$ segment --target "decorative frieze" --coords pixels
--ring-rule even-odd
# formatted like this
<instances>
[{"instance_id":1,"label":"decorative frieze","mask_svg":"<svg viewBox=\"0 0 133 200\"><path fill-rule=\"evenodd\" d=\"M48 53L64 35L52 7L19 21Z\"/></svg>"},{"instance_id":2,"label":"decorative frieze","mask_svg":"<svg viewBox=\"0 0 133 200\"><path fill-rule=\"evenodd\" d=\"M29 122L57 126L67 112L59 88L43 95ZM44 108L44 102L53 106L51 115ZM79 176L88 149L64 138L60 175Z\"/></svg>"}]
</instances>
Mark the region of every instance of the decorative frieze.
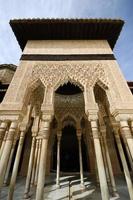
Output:
<instances>
[{"instance_id":1,"label":"decorative frieze","mask_svg":"<svg viewBox=\"0 0 133 200\"><path fill-rule=\"evenodd\" d=\"M41 80L45 87L52 86L50 87L54 87L55 90L61 85L68 82L68 81L74 83L80 87L82 90L87 83L88 85L89 86L94 86L97 81L98 81L102 84L106 85L107 88L109 84L107 76L104 69L104 66L98 63L96 64L71 64L65 63L67 64L62 64L58 63L60 64L52 64L36 65L34 66L31 78L30 83L34 82L39 79Z\"/></svg>"}]
</instances>

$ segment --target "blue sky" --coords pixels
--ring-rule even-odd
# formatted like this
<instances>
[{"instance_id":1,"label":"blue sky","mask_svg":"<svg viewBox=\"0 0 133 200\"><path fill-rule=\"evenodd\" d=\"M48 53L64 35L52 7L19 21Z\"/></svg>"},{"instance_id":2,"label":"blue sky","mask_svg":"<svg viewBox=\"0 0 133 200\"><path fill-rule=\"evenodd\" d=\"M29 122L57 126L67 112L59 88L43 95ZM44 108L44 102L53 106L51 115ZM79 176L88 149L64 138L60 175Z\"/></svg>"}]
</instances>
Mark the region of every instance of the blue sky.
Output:
<instances>
[{"instance_id":1,"label":"blue sky","mask_svg":"<svg viewBox=\"0 0 133 200\"><path fill-rule=\"evenodd\" d=\"M125 24L118 41L114 49L114 52L120 66L124 75L127 80L133 80L133 0L0 0L0 64L7 63L18 64L21 53L20 48L12 31L9 25L9 20L15 18L121 18L125 20Z\"/></svg>"}]
</instances>

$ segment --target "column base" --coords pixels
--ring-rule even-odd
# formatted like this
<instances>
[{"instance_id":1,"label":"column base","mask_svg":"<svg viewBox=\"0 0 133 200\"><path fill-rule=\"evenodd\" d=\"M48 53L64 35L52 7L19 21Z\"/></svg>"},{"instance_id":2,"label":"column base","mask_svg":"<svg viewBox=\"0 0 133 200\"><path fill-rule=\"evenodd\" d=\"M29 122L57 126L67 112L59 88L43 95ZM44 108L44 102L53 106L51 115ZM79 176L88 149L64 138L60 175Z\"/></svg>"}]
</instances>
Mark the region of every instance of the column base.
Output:
<instances>
[{"instance_id":1,"label":"column base","mask_svg":"<svg viewBox=\"0 0 133 200\"><path fill-rule=\"evenodd\" d=\"M117 191L112 193L112 197L120 198L118 197L120 197Z\"/></svg>"},{"instance_id":2,"label":"column base","mask_svg":"<svg viewBox=\"0 0 133 200\"><path fill-rule=\"evenodd\" d=\"M81 183L80 186L80 188L84 190L85 188L85 187L84 183Z\"/></svg>"},{"instance_id":3,"label":"column base","mask_svg":"<svg viewBox=\"0 0 133 200\"><path fill-rule=\"evenodd\" d=\"M31 198L32 197L28 194L24 194L23 200L30 200Z\"/></svg>"},{"instance_id":4,"label":"column base","mask_svg":"<svg viewBox=\"0 0 133 200\"><path fill-rule=\"evenodd\" d=\"M60 187L60 184L56 184L56 189L60 189L61 185Z\"/></svg>"},{"instance_id":5,"label":"column base","mask_svg":"<svg viewBox=\"0 0 133 200\"><path fill-rule=\"evenodd\" d=\"M3 183L3 187L6 187L10 184L7 183Z\"/></svg>"}]
</instances>

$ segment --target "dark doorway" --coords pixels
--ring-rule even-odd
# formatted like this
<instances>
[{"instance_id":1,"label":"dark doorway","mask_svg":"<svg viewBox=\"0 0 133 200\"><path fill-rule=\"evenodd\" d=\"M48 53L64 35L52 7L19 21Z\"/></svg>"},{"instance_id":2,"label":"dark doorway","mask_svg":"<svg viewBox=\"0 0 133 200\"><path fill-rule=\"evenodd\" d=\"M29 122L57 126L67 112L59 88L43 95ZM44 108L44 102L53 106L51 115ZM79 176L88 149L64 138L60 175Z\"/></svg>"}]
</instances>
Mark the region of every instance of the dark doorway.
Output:
<instances>
[{"instance_id":1,"label":"dark doorway","mask_svg":"<svg viewBox=\"0 0 133 200\"><path fill-rule=\"evenodd\" d=\"M73 84L69 82L68 83L63 85L59 87L56 91L57 94L67 95L71 95L78 94L83 92L78 86Z\"/></svg>"},{"instance_id":2,"label":"dark doorway","mask_svg":"<svg viewBox=\"0 0 133 200\"><path fill-rule=\"evenodd\" d=\"M65 126L62 131L61 145L60 156L60 168L61 172L78 172L80 171L79 160L79 155L78 142L76 134L76 129L71 125L67 125L69 126ZM88 165L86 151L86 147L82 137L82 149L83 167L84 171L88 171ZM57 158L57 139L55 139L55 141L53 151L53 169L56 170Z\"/></svg>"},{"instance_id":3,"label":"dark doorway","mask_svg":"<svg viewBox=\"0 0 133 200\"><path fill-rule=\"evenodd\" d=\"M76 129L72 126L66 126L62 131L61 149L61 171L68 172L79 172L79 157L78 142L76 134Z\"/></svg>"}]
</instances>

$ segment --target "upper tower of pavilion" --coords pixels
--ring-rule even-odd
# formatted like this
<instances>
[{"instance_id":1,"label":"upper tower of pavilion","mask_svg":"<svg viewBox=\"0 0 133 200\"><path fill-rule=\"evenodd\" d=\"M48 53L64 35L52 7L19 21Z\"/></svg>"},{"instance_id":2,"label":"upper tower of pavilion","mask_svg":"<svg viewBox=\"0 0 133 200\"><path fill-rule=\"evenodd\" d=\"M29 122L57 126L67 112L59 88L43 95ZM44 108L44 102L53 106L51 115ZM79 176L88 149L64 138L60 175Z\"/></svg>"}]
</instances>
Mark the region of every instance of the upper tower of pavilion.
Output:
<instances>
[{"instance_id":1,"label":"upper tower of pavilion","mask_svg":"<svg viewBox=\"0 0 133 200\"><path fill-rule=\"evenodd\" d=\"M111 48L112 49L113 49L121 30L124 23L124 21L120 19L15 19L10 21L10 24L14 32L20 46L23 51L27 42L27 41L32 40L107 40Z\"/></svg>"}]
</instances>

